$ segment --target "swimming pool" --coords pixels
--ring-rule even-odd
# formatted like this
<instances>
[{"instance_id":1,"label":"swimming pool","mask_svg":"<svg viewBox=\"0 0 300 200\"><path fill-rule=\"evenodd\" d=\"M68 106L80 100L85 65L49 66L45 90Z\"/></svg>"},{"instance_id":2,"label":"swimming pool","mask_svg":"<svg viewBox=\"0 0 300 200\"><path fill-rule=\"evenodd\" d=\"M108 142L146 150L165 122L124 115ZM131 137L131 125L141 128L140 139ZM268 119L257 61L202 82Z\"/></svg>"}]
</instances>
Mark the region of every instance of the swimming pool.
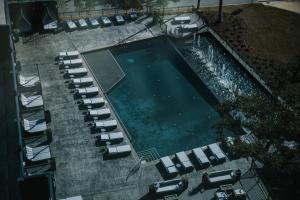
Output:
<instances>
[{"instance_id":1,"label":"swimming pool","mask_svg":"<svg viewBox=\"0 0 300 200\"><path fill-rule=\"evenodd\" d=\"M137 152L155 148L160 156L173 154L182 150L187 150L215 142L217 136L212 126L220 117L213 107L217 104L216 99L170 45L165 38L157 38L149 40L130 44L125 48L117 48L111 49L112 53L126 74L125 78L115 87L108 93L108 97L128 131L132 137L132 144Z\"/></svg>"}]
</instances>

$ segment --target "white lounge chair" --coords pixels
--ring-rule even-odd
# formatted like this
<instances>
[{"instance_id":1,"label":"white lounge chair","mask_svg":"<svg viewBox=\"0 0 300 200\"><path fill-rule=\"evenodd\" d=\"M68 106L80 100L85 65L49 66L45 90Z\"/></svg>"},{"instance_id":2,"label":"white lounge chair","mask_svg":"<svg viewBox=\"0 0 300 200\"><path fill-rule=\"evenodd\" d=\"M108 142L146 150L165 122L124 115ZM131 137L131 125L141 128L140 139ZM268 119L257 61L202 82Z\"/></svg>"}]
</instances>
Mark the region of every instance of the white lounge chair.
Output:
<instances>
[{"instance_id":1,"label":"white lounge chair","mask_svg":"<svg viewBox=\"0 0 300 200\"><path fill-rule=\"evenodd\" d=\"M59 58L62 59L75 59L79 57L79 52L77 51L69 51L67 52L60 52L59 54Z\"/></svg>"},{"instance_id":2,"label":"white lounge chair","mask_svg":"<svg viewBox=\"0 0 300 200\"><path fill-rule=\"evenodd\" d=\"M193 168L193 166L190 160L184 151L176 153L176 156L180 163L182 167L186 170L188 170Z\"/></svg>"},{"instance_id":3,"label":"white lounge chair","mask_svg":"<svg viewBox=\"0 0 300 200\"><path fill-rule=\"evenodd\" d=\"M34 120L30 121L26 119L23 119L23 122L24 130L29 133L33 133L45 131L47 128L46 121L43 119Z\"/></svg>"},{"instance_id":4,"label":"white lounge chair","mask_svg":"<svg viewBox=\"0 0 300 200\"><path fill-rule=\"evenodd\" d=\"M58 28L58 21L56 20L51 22L47 24L46 24L43 26L44 30L48 30L49 31L54 30Z\"/></svg>"},{"instance_id":5,"label":"white lounge chair","mask_svg":"<svg viewBox=\"0 0 300 200\"><path fill-rule=\"evenodd\" d=\"M36 85L40 80L38 76L27 76L19 75L18 77L19 83L21 86L26 87L32 87Z\"/></svg>"},{"instance_id":6,"label":"white lounge chair","mask_svg":"<svg viewBox=\"0 0 300 200\"><path fill-rule=\"evenodd\" d=\"M107 151L108 156L114 156L129 155L131 153L131 149L130 145L123 145L119 146L109 147L108 146Z\"/></svg>"},{"instance_id":7,"label":"white lounge chair","mask_svg":"<svg viewBox=\"0 0 300 200\"><path fill-rule=\"evenodd\" d=\"M115 20L118 25L122 25L125 24L125 20L123 16L121 15L116 15L115 18Z\"/></svg>"},{"instance_id":8,"label":"white lounge chair","mask_svg":"<svg viewBox=\"0 0 300 200\"><path fill-rule=\"evenodd\" d=\"M77 93L82 96L83 95L97 95L99 91L98 87L89 87L85 88L77 88Z\"/></svg>"},{"instance_id":9,"label":"white lounge chair","mask_svg":"<svg viewBox=\"0 0 300 200\"><path fill-rule=\"evenodd\" d=\"M67 74L70 76L78 76L76 77L80 76L83 76L87 74L87 69L83 67L82 68L68 69L67 70Z\"/></svg>"},{"instance_id":10,"label":"white lounge chair","mask_svg":"<svg viewBox=\"0 0 300 200\"><path fill-rule=\"evenodd\" d=\"M20 102L21 100L22 106L23 106L27 108L31 108L43 106L43 100L42 95L36 95L27 97L21 93L20 98Z\"/></svg>"},{"instance_id":11,"label":"white lounge chair","mask_svg":"<svg viewBox=\"0 0 300 200\"><path fill-rule=\"evenodd\" d=\"M216 171L203 174L203 178L204 182L206 182L205 184L221 185L227 183L232 183L240 179L241 172L238 168L238 170L227 169L227 170Z\"/></svg>"},{"instance_id":12,"label":"white lounge chair","mask_svg":"<svg viewBox=\"0 0 300 200\"><path fill-rule=\"evenodd\" d=\"M105 103L105 102L104 98L100 97L95 97L97 98L87 98L82 100L84 101L82 101L84 106L89 107L100 107L104 105Z\"/></svg>"},{"instance_id":13,"label":"white lounge chair","mask_svg":"<svg viewBox=\"0 0 300 200\"><path fill-rule=\"evenodd\" d=\"M226 161L226 157L225 155L217 143L212 144L208 145L208 148L215 158L216 162L224 162Z\"/></svg>"},{"instance_id":14,"label":"white lounge chair","mask_svg":"<svg viewBox=\"0 0 300 200\"><path fill-rule=\"evenodd\" d=\"M98 21L96 20L98 19L93 18L89 18L89 21L92 26L92 27L96 27L100 25Z\"/></svg>"},{"instance_id":15,"label":"white lounge chair","mask_svg":"<svg viewBox=\"0 0 300 200\"><path fill-rule=\"evenodd\" d=\"M75 30L77 27L75 23L71 20L67 20L66 22L69 30Z\"/></svg>"},{"instance_id":16,"label":"white lounge chair","mask_svg":"<svg viewBox=\"0 0 300 200\"><path fill-rule=\"evenodd\" d=\"M26 155L27 159L34 162L34 161L38 161L50 159L51 157L49 145L45 145L47 146L42 146L31 148L33 147L26 146Z\"/></svg>"},{"instance_id":17,"label":"white lounge chair","mask_svg":"<svg viewBox=\"0 0 300 200\"><path fill-rule=\"evenodd\" d=\"M107 120L105 121L95 121L95 128L102 128L100 129L104 128L102 129L116 128L117 126L117 121L115 120Z\"/></svg>"},{"instance_id":18,"label":"white lounge chair","mask_svg":"<svg viewBox=\"0 0 300 200\"><path fill-rule=\"evenodd\" d=\"M110 26L112 23L110 19L106 16L101 16L103 17L100 17L101 22L103 26Z\"/></svg>"},{"instance_id":19,"label":"white lounge chair","mask_svg":"<svg viewBox=\"0 0 300 200\"><path fill-rule=\"evenodd\" d=\"M190 23L191 19L189 16L178 16L180 17L175 17L173 20L173 22L178 24L183 23Z\"/></svg>"},{"instance_id":20,"label":"white lounge chair","mask_svg":"<svg viewBox=\"0 0 300 200\"><path fill-rule=\"evenodd\" d=\"M211 164L210 163L207 157L203 151L200 147L193 149L192 152L195 156L197 161L200 165L202 167L207 167Z\"/></svg>"},{"instance_id":21,"label":"white lounge chair","mask_svg":"<svg viewBox=\"0 0 300 200\"><path fill-rule=\"evenodd\" d=\"M82 66L83 61L82 60L81 58L76 58L78 59L64 60L63 59L62 64L66 67L78 67Z\"/></svg>"},{"instance_id":22,"label":"white lounge chair","mask_svg":"<svg viewBox=\"0 0 300 200\"><path fill-rule=\"evenodd\" d=\"M81 28L87 28L88 26L88 25L84 19L80 19L79 18L78 23Z\"/></svg>"},{"instance_id":23,"label":"white lounge chair","mask_svg":"<svg viewBox=\"0 0 300 200\"><path fill-rule=\"evenodd\" d=\"M169 156L165 156L165 157L160 158L160 160L164 167L168 173L170 175L174 175L178 173L178 171L174 164L170 158Z\"/></svg>"},{"instance_id":24,"label":"white lounge chair","mask_svg":"<svg viewBox=\"0 0 300 200\"><path fill-rule=\"evenodd\" d=\"M188 183L189 182L185 181L181 178L177 179L175 179L163 181L155 182L154 183L150 185L150 191L155 193L158 194L176 193L183 191L186 187Z\"/></svg>"},{"instance_id":25,"label":"white lounge chair","mask_svg":"<svg viewBox=\"0 0 300 200\"><path fill-rule=\"evenodd\" d=\"M111 112L109 108L104 108L102 109L97 109L89 110L88 112L91 117L109 117L111 113Z\"/></svg>"},{"instance_id":26,"label":"white lounge chair","mask_svg":"<svg viewBox=\"0 0 300 200\"><path fill-rule=\"evenodd\" d=\"M104 133L99 136L100 141L102 142L106 142L108 141L110 142L121 141L119 142L123 141L124 137L123 133L121 132L114 132L110 133Z\"/></svg>"},{"instance_id":27,"label":"white lounge chair","mask_svg":"<svg viewBox=\"0 0 300 200\"><path fill-rule=\"evenodd\" d=\"M186 32L190 31L194 31L198 30L198 25L196 24L186 24L184 25L183 25L180 27L182 31L188 31Z\"/></svg>"},{"instance_id":28,"label":"white lounge chair","mask_svg":"<svg viewBox=\"0 0 300 200\"><path fill-rule=\"evenodd\" d=\"M83 78L76 78L72 79L72 83L76 86L80 86L89 85L93 84L93 78L91 77L87 77Z\"/></svg>"}]
</instances>

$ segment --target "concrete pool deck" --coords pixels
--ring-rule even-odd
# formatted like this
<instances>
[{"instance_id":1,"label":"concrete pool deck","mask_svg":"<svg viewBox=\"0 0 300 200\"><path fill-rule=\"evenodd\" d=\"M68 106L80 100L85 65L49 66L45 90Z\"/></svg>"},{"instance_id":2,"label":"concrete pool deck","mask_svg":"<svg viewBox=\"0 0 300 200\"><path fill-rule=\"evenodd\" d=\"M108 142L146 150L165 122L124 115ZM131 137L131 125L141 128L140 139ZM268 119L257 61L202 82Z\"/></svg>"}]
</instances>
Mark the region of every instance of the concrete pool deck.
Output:
<instances>
[{"instance_id":1,"label":"concrete pool deck","mask_svg":"<svg viewBox=\"0 0 300 200\"><path fill-rule=\"evenodd\" d=\"M145 28L144 24L136 24L132 23L117 27L101 28L90 30L75 31L71 33L62 32L55 34L50 34L43 38L32 41L24 44L20 42L15 43L17 60L21 62L21 71L25 72L32 69L27 68L27 66L37 65L39 72L42 86L45 109L50 110L52 118L51 126L53 134L53 141L50 145L52 154L56 160L56 169L55 173L56 185L56 193L57 199L73 196L82 195L84 200L121 199L154 199L147 195L148 191L148 187L152 182L164 179L156 166L158 161L142 164L138 172L129 177L126 181L129 172L138 161L134 153L128 157L110 160L103 160L100 148L95 145L95 135L91 134L90 127L84 120L83 111L80 111L71 91L68 87L61 71L55 63L54 59L60 51L76 50L83 51L98 48L104 48L116 44L116 41L128 37L129 35ZM251 163L246 159L240 159L238 160L228 161L223 164L214 166L204 170L197 170L182 176L188 178L189 182L189 187L179 197L179 199L200 199L207 200L212 198L216 189L205 190L203 193L198 190L203 172L230 168L232 169L242 169L242 179L234 185L237 189L243 186L245 191L248 191L249 199L262 199L259 195L263 196L258 179L255 175L247 176ZM146 39L161 34L159 27L154 27L149 31L145 31L138 34L130 39Z\"/></svg>"}]
</instances>

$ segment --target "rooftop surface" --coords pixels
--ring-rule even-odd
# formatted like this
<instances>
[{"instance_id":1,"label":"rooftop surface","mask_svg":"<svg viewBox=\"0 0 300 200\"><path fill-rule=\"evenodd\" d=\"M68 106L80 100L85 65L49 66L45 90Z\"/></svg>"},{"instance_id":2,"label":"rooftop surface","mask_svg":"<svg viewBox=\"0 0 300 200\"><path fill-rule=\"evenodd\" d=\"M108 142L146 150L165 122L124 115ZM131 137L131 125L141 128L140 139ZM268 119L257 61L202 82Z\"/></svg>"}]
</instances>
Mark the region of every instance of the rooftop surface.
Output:
<instances>
[{"instance_id":1,"label":"rooftop surface","mask_svg":"<svg viewBox=\"0 0 300 200\"><path fill-rule=\"evenodd\" d=\"M21 63L20 73L26 73L28 66L37 65L40 76L42 86L45 108L50 110L52 119L51 126L53 134L53 141L51 145L52 156L56 158L56 169L55 173L56 183L56 194L58 199L74 196L81 195L84 200L123 199L154 199L147 195L148 191L148 186L155 181L163 180L165 174L160 168L157 161L142 164L139 170L131 176L128 177L129 171L138 163L138 159L134 151L129 157L108 160L103 158L100 147L95 143L95 134L91 134L90 122L85 122L84 117L86 111L78 109L78 100L74 99L74 90L68 87L68 80L63 78L63 72L55 63L54 59L60 51L67 51L72 50L87 51L92 49L108 47L127 37L132 34L144 29L146 29L129 40L145 39L162 34L157 26L147 30L143 23L138 24L132 23L123 26L119 26L76 31L70 33L62 32L55 34L49 34L42 38L37 38L24 44L20 41L16 43L17 60ZM204 172L225 169L241 169L243 178L234 185L235 189L243 187L248 194L250 199L266 199L261 189L262 185L257 176L256 176L249 171L251 163L246 159L240 159L238 160L228 161L223 164L210 167L205 170L201 170L197 169L190 173L182 176L188 178L189 184L188 189L183 192L178 199L188 199L207 200L212 198L216 189L211 189L200 192L199 186ZM129 143L128 138L122 143ZM117 129L122 130L120 126Z\"/></svg>"}]
</instances>

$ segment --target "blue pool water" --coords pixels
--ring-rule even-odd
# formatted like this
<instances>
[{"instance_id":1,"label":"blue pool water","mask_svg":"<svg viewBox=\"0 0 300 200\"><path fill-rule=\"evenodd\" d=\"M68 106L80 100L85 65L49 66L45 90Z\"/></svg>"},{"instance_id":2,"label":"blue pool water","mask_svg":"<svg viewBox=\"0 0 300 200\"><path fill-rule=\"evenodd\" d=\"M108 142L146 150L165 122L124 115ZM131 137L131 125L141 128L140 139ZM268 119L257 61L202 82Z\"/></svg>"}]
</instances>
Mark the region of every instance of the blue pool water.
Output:
<instances>
[{"instance_id":1,"label":"blue pool water","mask_svg":"<svg viewBox=\"0 0 300 200\"><path fill-rule=\"evenodd\" d=\"M108 93L108 97L128 131L132 137L132 144L137 152L146 150L151 148L155 148L161 156L173 154L182 150L187 150L215 142L217 136L212 126L220 117L213 107L217 102L213 96L164 38L159 38L142 42L134 43L125 48L116 48L111 51L126 74L125 78L113 89Z\"/></svg>"}]
</instances>

